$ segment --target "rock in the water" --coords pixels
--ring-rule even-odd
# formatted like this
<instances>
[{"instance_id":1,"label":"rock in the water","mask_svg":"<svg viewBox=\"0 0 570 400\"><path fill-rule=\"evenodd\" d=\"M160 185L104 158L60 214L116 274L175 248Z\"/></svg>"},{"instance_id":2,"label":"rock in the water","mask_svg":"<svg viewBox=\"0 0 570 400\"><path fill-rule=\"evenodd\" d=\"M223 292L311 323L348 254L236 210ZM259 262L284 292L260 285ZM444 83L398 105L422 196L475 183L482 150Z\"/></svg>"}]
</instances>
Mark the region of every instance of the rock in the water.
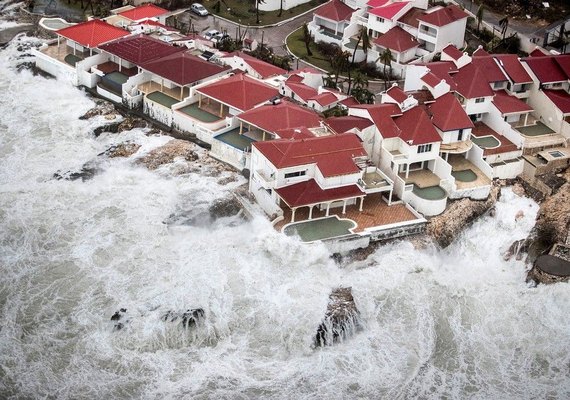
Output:
<instances>
[{"instance_id":1,"label":"rock in the water","mask_svg":"<svg viewBox=\"0 0 570 400\"><path fill-rule=\"evenodd\" d=\"M104 100L99 99L95 101L96 105L79 118L84 120L92 118L96 116L101 115L105 116L106 115L115 114L115 108L113 104L109 102Z\"/></svg>"},{"instance_id":2,"label":"rock in the water","mask_svg":"<svg viewBox=\"0 0 570 400\"><path fill-rule=\"evenodd\" d=\"M228 196L228 197L220 199L215 200L209 208L209 212L212 219L216 220L215 219L237 215L242 209L241 203L233 196Z\"/></svg>"},{"instance_id":3,"label":"rock in the water","mask_svg":"<svg viewBox=\"0 0 570 400\"><path fill-rule=\"evenodd\" d=\"M527 282L530 282L546 284L550 284L562 282L568 282L570 279L570 261L564 258L549 254L539 256L535 261L532 269L527 273Z\"/></svg>"},{"instance_id":4,"label":"rock in the water","mask_svg":"<svg viewBox=\"0 0 570 400\"><path fill-rule=\"evenodd\" d=\"M337 342L344 340L352 335L361 328L359 312L353 299L351 287L347 288L338 288L333 290L330 295L326 313L323 322L319 325L315 339L315 346L324 346L331 345Z\"/></svg>"},{"instance_id":5,"label":"rock in the water","mask_svg":"<svg viewBox=\"0 0 570 400\"><path fill-rule=\"evenodd\" d=\"M516 214L515 216L515 220L517 221L524 217L524 215L525 215L523 210L519 210Z\"/></svg>"},{"instance_id":6,"label":"rock in the water","mask_svg":"<svg viewBox=\"0 0 570 400\"><path fill-rule=\"evenodd\" d=\"M117 132L129 131L130 130L137 128L147 128L149 125L146 121L140 118L136 118L131 116L129 116L123 120L118 126L117 128Z\"/></svg>"},{"instance_id":7,"label":"rock in the water","mask_svg":"<svg viewBox=\"0 0 570 400\"><path fill-rule=\"evenodd\" d=\"M518 261L522 258L523 253L527 252L530 242L526 239L522 239L516 241L512 243L508 250L507 250L503 256L504 260L506 261L510 260L514 255Z\"/></svg>"},{"instance_id":8,"label":"rock in the water","mask_svg":"<svg viewBox=\"0 0 570 400\"><path fill-rule=\"evenodd\" d=\"M110 158L124 157L128 157L132 155L138 151L141 146L139 144L126 142L125 143L121 143L117 145L112 146L104 152L98 155L104 155Z\"/></svg>"},{"instance_id":9,"label":"rock in the water","mask_svg":"<svg viewBox=\"0 0 570 400\"><path fill-rule=\"evenodd\" d=\"M76 171L58 171L52 175L56 180L68 180L73 181L81 179L83 181L85 181L93 178L99 170L93 162L87 162L82 166L80 170Z\"/></svg>"},{"instance_id":10,"label":"rock in the water","mask_svg":"<svg viewBox=\"0 0 570 400\"><path fill-rule=\"evenodd\" d=\"M520 182L516 182L512 187L512 189L513 193L520 197L524 196L526 194L525 190L523 186Z\"/></svg>"},{"instance_id":11,"label":"rock in the water","mask_svg":"<svg viewBox=\"0 0 570 400\"><path fill-rule=\"evenodd\" d=\"M435 239L438 244L444 248L451 244L452 242L464 228L477 218L482 215L494 206L500 195L500 186L498 182L494 182L487 200L473 200L466 198L452 202L443 213L430 219L427 225L426 232Z\"/></svg>"},{"instance_id":12,"label":"rock in the water","mask_svg":"<svg viewBox=\"0 0 570 400\"><path fill-rule=\"evenodd\" d=\"M127 310L126 308L121 308L121 309L115 312L111 317L111 321L115 322L114 323L113 326L113 330L116 331L120 330L124 328L125 324L129 322L129 320L124 318L126 314ZM122 322L118 322L122 320L124 321Z\"/></svg>"},{"instance_id":13,"label":"rock in the water","mask_svg":"<svg viewBox=\"0 0 570 400\"><path fill-rule=\"evenodd\" d=\"M179 320L183 327L186 328L194 327L204 318L205 314L204 310L201 307L196 309L190 309L183 312L179 312L169 311L162 316L162 320L166 322L175 322Z\"/></svg>"},{"instance_id":14,"label":"rock in the water","mask_svg":"<svg viewBox=\"0 0 570 400\"><path fill-rule=\"evenodd\" d=\"M171 163L177 158L182 158L187 161L193 161L197 160L199 156L196 152L196 145L190 142L177 139L173 139L164 145L153 150L143 157L138 160L138 163L145 165L150 170L154 170L163 165Z\"/></svg>"}]
</instances>

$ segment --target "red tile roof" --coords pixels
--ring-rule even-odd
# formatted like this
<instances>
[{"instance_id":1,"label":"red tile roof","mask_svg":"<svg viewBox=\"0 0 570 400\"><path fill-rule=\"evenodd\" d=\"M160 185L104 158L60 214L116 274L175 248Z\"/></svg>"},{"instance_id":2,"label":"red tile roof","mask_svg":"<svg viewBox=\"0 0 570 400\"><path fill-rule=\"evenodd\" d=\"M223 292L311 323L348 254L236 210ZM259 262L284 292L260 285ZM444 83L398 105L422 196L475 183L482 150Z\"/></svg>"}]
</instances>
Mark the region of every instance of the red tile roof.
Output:
<instances>
[{"instance_id":1,"label":"red tile roof","mask_svg":"<svg viewBox=\"0 0 570 400\"><path fill-rule=\"evenodd\" d=\"M397 102L401 104L404 101L408 98L408 95L401 89L397 86L392 87L386 91L386 95L387 94L391 97Z\"/></svg>"},{"instance_id":2,"label":"red tile roof","mask_svg":"<svg viewBox=\"0 0 570 400\"><path fill-rule=\"evenodd\" d=\"M224 56L224 58L229 57L238 57L242 59L254 70L260 75L263 80L271 76L284 74L288 71L274 65L261 60L248 54L244 52L237 51Z\"/></svg>"},{"instance_id":3,"label":"red tile roof","mask_svg":"<svg viewBox=\"0 0 570 400\"><path fill-rule=\"evenodd\" d=\"M528 57L523 60L530 68L542 84L567 81L568 77L564 71L556 61L554 56L544 56L542 57Z\"/></svg>"},{"instance_id":4,"label":"red tile roof","mask_svg":"<svg viewBox=\"0 0 570 400\"><path fill-rule=\"evenodd\" d=\"M376 15L381 17L390 20L410 3L406 2L398 2L396 3L392 3L377 7L369 11L370 14Z\"/></svg>"},{"instance_id":5,"label":"red tile roof","mask_svg":"<svg viewBox=\"0 0 570 400\"><path fill-rule=\"evenodd\" d=\"M549 54L544 52L537 47L528 55L531 57L541 57Z\"/></svg>"},{"instance_id":6,"label":"red tile roof","mask_svg":"<svg viewBox=\"0 0 570 400\"><path fill-rule=\"evenodd\" d=\"M532 79L528 73L522 65L517 55L513 54L496 54L494 56L502 67L512 82L516 84L532 83Z\"/></svg>"},{"instance_id":7,"label":"red tile roof","mask_svg":"<svg viewBox=\"0 0 570 400\"><path fill-rule=\"evenodd\" d=\"M339 0L333 0L314 10L314 14L327 19L339 22L340 21L345 21L350 20L352 14L354 10Z\"/></svg>"},{"instance_id":8,"label":"red tile roof","mask_svg":"<svg viewBox=\"0 0 570 400\"><path fill-rule=\"evenodd\" d=\"M473 52L472 57L489 56L491 55L481 47L479 47Z\"/></svg>"},{"instance_id":9,"label":"red tile roof","mask_svg":"<svg viewBox=\"0 0 570 400\"><path fill-rule=\"evenodd\" d=\"M211 63L193 55L188 52L176 52L174 54L144 63L139 66L144 69L170 81L178 85L183 86L198 82L207 78L215 76L224 72L229 72L232 68L225 66L221 66Z\"/></svg>"},{"instance_id":10,"label":"red tile roof","mask_svg":"<svg viewBox=\"0 0 570 400\"><path fill-rule=\"evenodd\" d=\"M125 37L103 45L99 46L100 50L107 52L131 63L138 65L179 52L184 51L185 47L178 47L170 45L165 42L143 34Z\"/></svg>"},{"instance_id":11,"label":"red tile roof","mask_svg":"<svg viewBox=\"0 0 570 400\"><path fill-rule=\"evenodd\" d=\"M439 27L447 25L462 19L468 17L468 14L455 5L449 5L445 7L430 13L427 13L422 16L418 17L420 21Z\"/></svg>"},{"instance_id":12,"label":"red tile roof","mask_svg":"<svg viewBox=\"0 0 570 400\"><path fill-rule=\"evenodd\" d=\"M441 80L445 80L452 90L456 90L457 87L453 78L453 77L458 71L454 63L450 61L442 61L438 62L434 62L424 65L429 68L430 72L433 76L429 75L423 75L422 80L428 84L433 87L438 84Z\"/></svg>"},{"instance_id":13,"label":"red tile roof","mask_svg":"<svg viewBox=\"0 0 570 400\"><path fill-rule=\"evenodd\" d=\"M495 95L489 84L487 77L483 71L472 63L461 68L459 72L452 77L456 85L456 91L466 98L470 99L491 96Z\"/></svg>"},{"instance_id":14,"label":"red tile roof","mask_svg":"<svg viewBox=\"0 0 570 400\"><path fill-rule=\"evenodd\" d=\"M374 43L379 46L398 52L402 52L410 49L419 46L419 42L412 36L407 32L401 28L396 26L374 40Z\"/></svg>"},{"instance_id":15,"label":"red tile roof","mask_svg":"<svg viewBox=\"0 0 570 400\"><path fill-rule=\"evenodd\" d=\"M447 46L443 48L442 52L446 54L455 60L458 60L465 54L459 50L452 44L448 44Z\"/></svg>"},{"instance_id":16,"label":"red tile roof","mask_svg":"<svg viewBox=\"0 0 570 400\"><path fill-rule=\"evenodd\" d=\"M417 106L403 113L403 115L394 119L394 121L400 131L399 138L406 142L416 145L439 142L442 140L428 116L422 107Z\"/></svg>"},{"instance_id":17,"label":"red tile roof","mask_svg":"<svg viewBox=\"0 0 570 400\"><path fill-rule=\"evenodd\" d=\"M159 27L164 29L169 32L178 32L178 30L172 27L170 27L152 19L146 19L134 24L135 25L141 24Z\"/></svg>"},{"instance_id":18,"label":"red tile roof","mask_svg":"<svg viewBox=\"0 0 570 400\"><path fill-rule=\"evenodd\" d=\"M356 185L343 186L341 187L325 190L321 189L314 179L311 180L282 188L276 190L279 196L286 202L289 207L297 207L352 198L356 197L363 196L364 192Z\"/></svg>"},{"instance_id":19,"label":"red tile roof","mask_svg":"<svg viewBox=\"0 0 570 400\"><path fill-rule=\"evenodd\" d=\"M101 20L96 19L81 23L58 30L56 33L79 44L84 47L91 48L95 48L104 43L129 35L130 33L123 29L111 25Z\"/></svg>"},{"instance_id":20,"label":"red tile roof","mask_svg":"<svg viewBox=\"0 0 570 400\"><path fill-rule=\"evenodd\" d=\"M504 90L500 90L502 91L497 91L495 96L492 102L496 107L502 114L519 113L523 113L533 111L532 107L531 107L523 101L513 96L508 95Z\"/></svg>"},{"instance_id":21,"label":"red tile roof","mask_svg":"<svg viewBox=\"0 0 570 400\"><path fill-rule=\"evenodd\" d=\"M399 21L398 22L417 28L418 28L419 24L418 16L424 15L424 10L417 8L413 7L397 20Z\"/></svg>"},{"instance_id":22,"label":"red tile roof","mask_svg":"<svg viewBox=\"0 0 570 400\"><path fill-rule=\"evenodd\" d=\"M302 83L292 82L287 81L285 84L288 88L305 102L306 102L311 98L317 96L318 94L317 90L309 86Z\"/></svg>"},{"instance_id":23,"label":"red tile roof","mask_svg":"<svg viewBox=\"0 0 570 400\"><path fill-rule=\"evenodd\" d=\"M367 3L368 6L373 8L378 7L385 5L391 1L389 0L369 0Z\"/></svg>"},{"instance_id":24,"label":"red tile roof","mask_svg":"<svg viewBox=\"0 0 570 400\"><path fill-rule=\"evenodd\" d=\"M448 93L435 100L435 102L430 104L427 109L431 115L433 124L443 132L461 129L473 128L473 123L455 96L450 93Z\"/></svg>"},{"instance_id":25,"label":"red tile roof","mask_svg":"<svg viewBox=\"0 0 570 400\"><path fill-rule=\"evenodd\" d=\"M421 77L421 80L433 88L438 85L441 81L443 79L430 72L428 72L428 73ZM449 78L445 80L447 81L447 82L451 80L451 78Z\"/></svg>"},{"instance_id":26,"label":"red tile roof","mask_svg":"<svg viewBox=\"0 0 570 400\"><path fill-rule=\"evenodd\" d=\"M304 127L308 128L320 126L320 118L316 113L306 108L299 106L288 101L282 101L277 105L270 104L261 106L239 114L238 118L267 132L275 132L281 130Z\"/></svg>"},{"instance_id":27,"label":"red tile roof","mask_svg":"<svg viewBox=\"0 0 570 400\"><path fill-rule=\"evenodd\" d=\"M152 4L146 4L120 13L118 14L133 21L139 21L144 19L156 17L164 14L168 12L168 11Z\"/></svg>"},{"instance_id":28,"label":"red tile roof","mask_svg":"<svg viewBox=\"0 0 570 400\"><path fill-rule=\"evenodd\" d=\"M327 106L334 103L338 101L337 97L334 94L330 92L324 92L322 93L309 99L315 101L322 106Z\"/></svg>"},{"instance_id":29,"label":"red tile roof","mask_svg":"<svg viewBox=\"0 0 570 400\"><path fill-rule=\"evenodd\" d=\"M557 62L559 66L564 72L568 78L569 80L570 78L570 54L562 54L564 55L559 55L555 57L555 61Z\"/></svg>"},{"instance_id":30,"label":"red tile roof","mask_svg":"<svg viewBox=\"0 0 570 400\"><path fill-rule=\"evenodd\" d=\"M372 120L383 138L396 137L401 136L401 131L395 123L393 117L403 114L397 105L391 104L381 104L379 105L371 105L367 107L365 105L361 106L357 106L354 108L362 108L367 110Z\"/></svg>"},{"instance_id":31,"label":"red tile roof","mask_svg":"<svg viewBox=\"0 0 570 400\"><path fill-rule=\"evenodd\" d=\"M472 63L474 65L480 70L485 77L488 83L501 82L507 81L508 79L500 68L495 61L494 56L490 56L486 57L479 57L473 58Z\"/></svg>"},{"instance_id":32,"label":"red tile roof","mask_svg":"<svg viewBox=\"0 0 570 400\"><path fill-rule=\"evenodd\" d=\"M341 104L348 107L353 106L360 105L360 104L357 99L353 98L355 97L350 96L340 102L340 104Z\"/></svg>"},{"instance_id":33,"label":"red tile roof","mask_svg":"<svg viewBox=\"0 0 570 400\"><path fill-rule=\"evenodd\" d=\"M544 90L544 94L550 99L563 114L567 114L570 113L570 94L569 94L562 90Z\"/></svg>"},{"instance_id":34,"label":"red tile roof","mask_svg":"<svg viewBox=\"0 0 570 400\"><path fill-rule=\"evenodd\" d=\"M239 110L244 111L248 110L278 95L278 90L254 79L246 75L240 73L226 79L221 80L200 88L196 89L196 91Z\"/></svg>"},{"instance_id":35,"label":"red tile roof","mask_svg":"<svg viewBox=\"0 0 570 400\"><path fill-rule=\"evenodd\" d=\"M373 125L373 122L366 118L359 117L355 116L343 116L339 117L331 117L325 120L325 122L335 133L339 134L344 133L350 130L355 128L361 131L369 126Z\"/></svg>"},{"instance_id":36,"label":"red tile roof","mask_svg":"<svg viewBox=\"0 0 570 400\"><path fill-rule=\"evenodd\" d=\"M330 177L358 173L360 170L353 158L366 156L366 152L363 147L359 138L354 134L348 133L337 135L316 137L294 140L281 139L262 142L257 142L253 144L275 167L279 169L297 166L316 164L324 177Z\"/></svg>"}]
</instances>

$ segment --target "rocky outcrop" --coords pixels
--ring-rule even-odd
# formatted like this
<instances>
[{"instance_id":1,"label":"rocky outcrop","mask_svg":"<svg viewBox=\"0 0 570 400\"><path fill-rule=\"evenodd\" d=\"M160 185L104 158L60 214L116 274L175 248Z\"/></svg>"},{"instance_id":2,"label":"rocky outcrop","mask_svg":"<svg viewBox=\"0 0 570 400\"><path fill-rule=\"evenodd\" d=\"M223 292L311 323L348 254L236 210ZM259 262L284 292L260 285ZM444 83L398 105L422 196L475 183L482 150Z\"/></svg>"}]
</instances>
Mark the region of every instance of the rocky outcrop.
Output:
<instances>
[{"instance_id":1,"label":"rocky outcrop","mask_svg":"<svg viewBox=\"0 0 570 400\"><path fill-rule=\"evenodd\" d=\"M112 158L125 157L129 157L137 152L141 146L135 143L125 142L126 143L121 143L117 145L112 146L104 152L98 155L103 155Z\"/></svg>"},{"instance_id":2,"label":"rocky outcrop","mask_svg":"<svg viewBox=\"0 0 570 400\"><path fill-rule=\"evenodd\" d=\"M113 330L116 331L123 329L126 323L130 322L129 321L126 317L127 309L125 308L121 308L121 309L117 311L111 316L111 320L113 323Z\"/></svg>"},{"instance_id":3,"label":"rocky outcrop","mask_svg":"<svg viewBox=\"0 0 570 400\"><path fill-rule=\"evenodd\" d=\"M99 99L95 99L95 106L79 118L83 120L90 119L96 116L102 115L103 116L112 115L116 115L116 111L114 105L107 101Z\"/></svg>"},{"instance_id":4,"label":"rocky outcrop","mask_svg":"<svg viewBox=\"0 0 570 400\"><path fill-rule=\"evenodd\" d=\"M162 316L162 320L166 322L179 322L184 328L188 328L195 327L198 323L204 319L205 313L201 307L196 309L191 309L181 312L169 311Z\"/></svg>"},{"instance_id":5,"label":"rocky outcrop","mask_svg":"<svg viewBox=\"0 0 570 400\"><path fill-rule=\"evenodd\" d=\"M491 209L497 201L500 195L500 186L498 182L494 182L487 200L473 200L466 198L452 202L443 213L430 219L427 224L426 233L430 236L443 248L449 246L452 242L460 233L463 229L477 218Z\"/></svg>"},{"instance_id":6,"label":"rocky outcrop","mask_svg":"<svg viewBox=\"0 0 570 400\"><path fill-rule=\"evenodd\" d=\"M136 162L145 166L150 170L154 170L163 165L171 163L178 158L184 159L186 161L196 161L199 157L196 151L196 145L192 143L183 140L173 139L164 145L153 150Z\"/></svg>"},{"instance_id":7,"label":"rocky outcrop","mask_svg":"<svg viewBox=\"0 0 570 400\"><path fill-rule=\"evenodd\" d=\"M231 195L221 199L217 199L211 204L209 208L209 212L211 219L215 220L219 218L228 217L236 215L242 210L242 206L240 202L233 196Z\"/></svg>"},{"instance_id":8,"label":"rocky outcrop","mask_svg":"<svg viewBox=\"0 0 570 400\"><path fill-rule=\"evenodd\" d=\"M58 171L53 174L53 178L59 180L66 180L73 181L81 179L82 181L86 181L91 179L100 171L96 164L92 161L86 163L78 170L74 171L70 170L66 171Z\"/></svg>"},{"instance_id":9,"label":"rocky outcrop","mask_svg":"<svg viewBox=\"0 0 570 400\"><path fill-rule=\"evenodd\" d=\"M359 313L353 297L351 287L347 288L336 288L331 292L324 320L318 327L314 342L316 346L324 346L331 345L337 342L342 341L351 336L361 328Z\"/></svg>"},{"instance_id":10,"label":"rocky outcrop","mask_svg":"<svg viewBox=\"0 0 570 400\"><path fill-rule=\"evenodd\" d=\"M123 121L118 124L117 128L117 132L129 131L130 130L138 128L148 128L149 124L143 119L130 116L127 116Z\"/></svg>"}]
</instances>

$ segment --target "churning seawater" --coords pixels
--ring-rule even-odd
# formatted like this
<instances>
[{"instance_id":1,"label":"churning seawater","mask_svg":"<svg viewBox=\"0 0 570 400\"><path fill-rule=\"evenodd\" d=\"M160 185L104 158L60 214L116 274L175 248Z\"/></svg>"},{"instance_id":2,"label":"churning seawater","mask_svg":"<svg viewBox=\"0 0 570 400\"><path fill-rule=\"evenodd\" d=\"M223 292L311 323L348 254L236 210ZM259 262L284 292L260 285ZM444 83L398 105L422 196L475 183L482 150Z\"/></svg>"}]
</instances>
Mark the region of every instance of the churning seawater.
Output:
<instances>
[{"instance_id":1,"label":"churning seawater","mask_svg":"<svg viewBox=\"0 0 570 400\"><path fill-rule=\"evenodd\" d=\"M525 237L533 225L538 205L505 189L494 217L484 216L461 234L450 248L417 250L405 240L379 248L369 259L337 267L322 246L308 246L276 233L263 217L249 222L229 218L211 226L165 225L171 215L205 210L212 200L223 197L243 180L225 186L218 183L220 177L196 173L176 176L162 170L152 172L134 164L132 159L100 159L100 173L87 182L52 179L54 171L76 169L113 144L129 140L141 144L141 154L166 142L169 138L146 135L141 129L95 138L90 131L102 121L77 119L94 104L84 93L67 82L35 76L28 70L17 72L15 65L24 60L16 42L0 52L0 398L56 398L60 399L164 398L223 399L274 398L298 399L405 398L570 398L570 292L567 284L529 288L525 283L525 265L520 261L503 261L501 254L515 240ZM313 349L313 337L324 313L331 288L351 285L365 328L348 340L332 347ZM160 320L167 310L179 311L199 307L205 309L205 322L194 330ZM110 316L121 307L127 308L129 321L123 330L113 331ZM524 211L524 218L514 221L517 211ZM35 40L21 37L20 43Z\"/></svg>"}]
</instances>

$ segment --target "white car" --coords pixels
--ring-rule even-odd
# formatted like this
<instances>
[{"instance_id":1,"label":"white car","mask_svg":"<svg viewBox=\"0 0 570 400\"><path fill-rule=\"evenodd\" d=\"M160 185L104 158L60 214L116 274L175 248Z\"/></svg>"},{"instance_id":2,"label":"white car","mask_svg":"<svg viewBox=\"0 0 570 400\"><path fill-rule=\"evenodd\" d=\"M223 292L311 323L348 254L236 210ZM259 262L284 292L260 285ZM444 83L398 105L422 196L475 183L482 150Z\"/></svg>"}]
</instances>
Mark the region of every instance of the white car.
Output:
<instances>
[{"instance_id":1,"label":"white car","mask_svg":"<svg viewBox=\"0 0 570 400\"><path fill-rule=\"evenodd\" d=\"M207 9L201 4L197 3L193 3L190 8L191 11L196 14L200 16L206 16L209 14Z\"/></svg>"},{"instance_id":2,"label":"white car","mask_svg":"<svg viewBox=\"0 0 570 400\"><path fill-rule=\"evenodd\" d=\"M215 28L204 33L203 35L206 39L210 40L215 36L221 33L217 30Z\"/></svg>"}]
</instances>

